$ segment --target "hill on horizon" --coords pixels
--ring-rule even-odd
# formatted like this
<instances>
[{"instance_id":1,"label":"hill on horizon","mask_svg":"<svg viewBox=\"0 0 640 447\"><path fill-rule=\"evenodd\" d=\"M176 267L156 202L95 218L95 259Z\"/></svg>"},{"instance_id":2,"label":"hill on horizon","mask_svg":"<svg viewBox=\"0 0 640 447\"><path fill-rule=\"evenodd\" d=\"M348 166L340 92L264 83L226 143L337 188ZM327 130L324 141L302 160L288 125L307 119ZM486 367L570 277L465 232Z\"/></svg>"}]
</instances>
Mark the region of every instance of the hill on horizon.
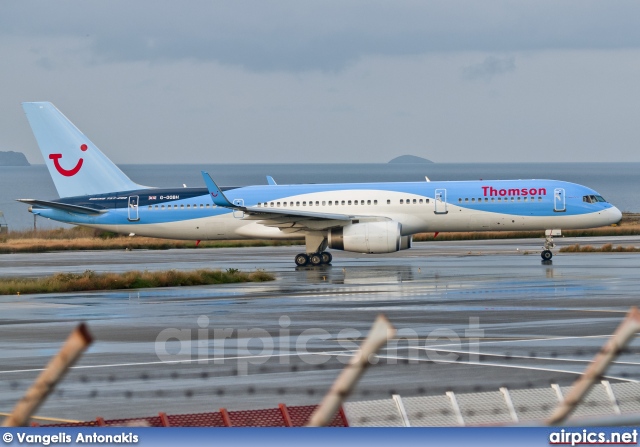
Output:
<instances>
[{"instance_id":1,"label":"hill on horizon","mask_svg":"<svg viewBox=\"0 0 640 447\"><path fill-rule=\"evenodd\" d=\"M402 155L391 160L387 163L413 163L411 164L418 163L434 163L434 162L425 158L420 157L412 155Z\"/></svg>"},{"instance_id":2,"label":"hill on horizon","mask_svg":"<svg viewBox=\"0 0 640 447\"><path fill-rule=\"evenodd\" d=\"M28 161L24 154L20 152L8 151L0 151L0 166L30 166Z\"/></svg>"}]
</instances>

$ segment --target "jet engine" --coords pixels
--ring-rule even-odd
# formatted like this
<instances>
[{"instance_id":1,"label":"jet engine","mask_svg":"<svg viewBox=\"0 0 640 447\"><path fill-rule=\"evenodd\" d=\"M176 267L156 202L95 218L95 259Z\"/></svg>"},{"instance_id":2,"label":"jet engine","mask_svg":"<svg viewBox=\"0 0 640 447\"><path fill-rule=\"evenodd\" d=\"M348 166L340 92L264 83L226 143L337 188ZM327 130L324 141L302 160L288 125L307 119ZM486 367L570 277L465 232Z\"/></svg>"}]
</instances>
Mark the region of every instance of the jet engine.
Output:
<instances>
[{"instance_id":1,"label":"jet engine","mask_svg":"<svg viewBox=\"0 0 640 447\"><path fill-rule=\"evenodd\" d=\"M371 222L359 223L335 229L330 230L328 234L328 248L353 252L368 253L389 253L398 251L402 249L410 248L412 236L401 236L401 223L393 221L384 221L382 222Z\"/></svg>"}]
</instances>

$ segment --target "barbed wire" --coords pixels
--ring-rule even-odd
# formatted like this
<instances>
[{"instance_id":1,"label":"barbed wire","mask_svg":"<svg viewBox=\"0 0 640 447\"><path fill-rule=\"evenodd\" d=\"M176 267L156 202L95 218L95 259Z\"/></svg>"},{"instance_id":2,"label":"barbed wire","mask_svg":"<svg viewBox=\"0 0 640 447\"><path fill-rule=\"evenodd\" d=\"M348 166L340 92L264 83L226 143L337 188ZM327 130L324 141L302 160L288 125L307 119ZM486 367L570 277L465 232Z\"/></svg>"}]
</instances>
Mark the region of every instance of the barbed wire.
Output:
<instances>
[{"instance_id":1,"label":"barbed wire","mask_svg":"<svg viewBox=\"0 0 640 447\"><path fill-rule=\"evenodd\" d=\"M232 397L237 400L259 396L270 396L283 400L289 397L319 402L327 391L336 373L349 366L337 360L335 354L317 353L330 358L326 363L310 364L301 360L291 364L281 363L278 357L260 365L248 363L240 359L217 364L210 360L205 366L197 361L188 364L170 363L156 365L172 367L173 371L159 371L159 368L132 371L104 372L91 370L90 374L78 369L72 370L63 383L53 393L52 398L88 401L109 398L128 402L138 399L153 399L159 402L184 398L187 402L195 399ZM428 355L411 357L394 357L387 359L382 354L374 370L385 375L389 367L394 369L390 374L402 375L416 367L426 376L416 376L410 383L398 383L393 386L375 385L363 382L353 390L350 396L350 401L363 401L389 398L393 395L427 398L446 395L449 391L459 394L495 392L502 387L515 391L547 388L554 384L565 386L571 385L580 373L573 371L536 371L545 377L522 379L512 378L499 383L483 384L477 383L459 384L435 383L435 379L426 375L431 369L471 364L475 366L493 368L514 364L526 369L528 363L544 360L562 364L588 363L594 355L603 352L601 348L582 348L573 349L539 350L511 350L478 353L478 363L470 362L470 354L456 351L458 359L444 363L429 359ZM264 374L284 373L301 375L323 371L327 378L322 382L316 377L317 386L284 384L247 384L242 381ZM0 381L0 390L13 397L0 400L0 406L8 408L12 407L32 381L24 377L20 379ZM489 404L486 408L460 409L463 418L497 418L510 416L507 408ZM558 403L540 403L530 402L525 405L515 405L516 412L524 416L545 414L553 410ZM453 409L441 408L433 410L424 409L408 411L410 418L421 420L455 416ZM612 416L612 402L587 398L577 407L601 411ZM377 421L397 422L402 420L397 413L364 416L353 423L364 425ZM611 368L625 367L625 356L640 355L640 348L626 348L617 352L620 356ZM623 370L607 374L631 381L640 379L640 371ZM618 406L636 406L640 411L640 391L638 396L616 398ZM153 382L166 382L163 388L139 389ZM397 346L397 350L416 352L411 346ZM222 384L216 384L217 379L241 379ZM452 353L448 349L427 348L440 353ZM184 386L183 381L201 381L195 384ZM241 362L247 373L239 375Z\"/></svg>"}]
</instances>

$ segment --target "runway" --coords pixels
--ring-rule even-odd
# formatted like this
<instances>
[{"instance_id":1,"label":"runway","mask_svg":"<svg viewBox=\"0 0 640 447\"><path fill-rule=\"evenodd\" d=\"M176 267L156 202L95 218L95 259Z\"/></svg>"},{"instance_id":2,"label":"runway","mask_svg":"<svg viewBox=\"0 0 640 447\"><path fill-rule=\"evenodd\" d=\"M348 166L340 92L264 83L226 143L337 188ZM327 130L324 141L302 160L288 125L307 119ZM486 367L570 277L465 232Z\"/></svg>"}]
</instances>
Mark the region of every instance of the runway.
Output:
<instances>
[{"instance_id":1,"label":"runway","mask_svg":"<svg viewBox=\"0 0 640 447\"><path fill-rule=\"evenodd\" d=\"M86 321L97 340L37 414L67 419L120 418L150 415L160 412L187 413L230 409L271 408L281 401L289 405L317 404L378 314L383 313L399 331L399 340L388 344L356 389L350 400L371 400L397 393L407 397L457 391L495 390L502 385L514 389L570 384L615 329L631 305L637 305L640 253L556 253L551 264L542 264L539 254L541 239L418 243L410 250L388 255L361 255L334 251L334 265L321 268L295 268L293 258L301 247L278 247L145 251L65 252L0 256L0 276L40 276L56 272L111 271L213 268L263 269L274 273L278 280L268 283L45 295L0 296L0 412L8 412L79 321ZM606 375L612 381L640 381L640 342L635 342ZM639 237L557 239L558 245L583 244L640 245Z\"/></svg>"}]
</instances>

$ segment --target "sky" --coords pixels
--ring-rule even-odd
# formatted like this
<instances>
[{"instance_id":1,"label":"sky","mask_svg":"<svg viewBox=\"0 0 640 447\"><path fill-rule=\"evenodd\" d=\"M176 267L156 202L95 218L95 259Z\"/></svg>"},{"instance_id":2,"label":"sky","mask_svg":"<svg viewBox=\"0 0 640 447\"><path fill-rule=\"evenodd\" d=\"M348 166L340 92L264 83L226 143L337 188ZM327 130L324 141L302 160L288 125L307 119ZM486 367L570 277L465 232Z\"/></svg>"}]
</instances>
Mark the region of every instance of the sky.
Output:
<instances>
[{"instance_id":1,"label":"sky","mask_svg":"<svg viewBox=\"0 0 640 447\"><path fill-rule=\"evenodd\" d=\"M32 163L44 163L20 106L23 101L51 101L108 156L117 163L384 163L399 155L412 154L440 162L640 162L640 1L545 0L525 1L399 0L165 1L20 0L0 2L0 150L22 151Z\"/></svg>"}]
</instances>

